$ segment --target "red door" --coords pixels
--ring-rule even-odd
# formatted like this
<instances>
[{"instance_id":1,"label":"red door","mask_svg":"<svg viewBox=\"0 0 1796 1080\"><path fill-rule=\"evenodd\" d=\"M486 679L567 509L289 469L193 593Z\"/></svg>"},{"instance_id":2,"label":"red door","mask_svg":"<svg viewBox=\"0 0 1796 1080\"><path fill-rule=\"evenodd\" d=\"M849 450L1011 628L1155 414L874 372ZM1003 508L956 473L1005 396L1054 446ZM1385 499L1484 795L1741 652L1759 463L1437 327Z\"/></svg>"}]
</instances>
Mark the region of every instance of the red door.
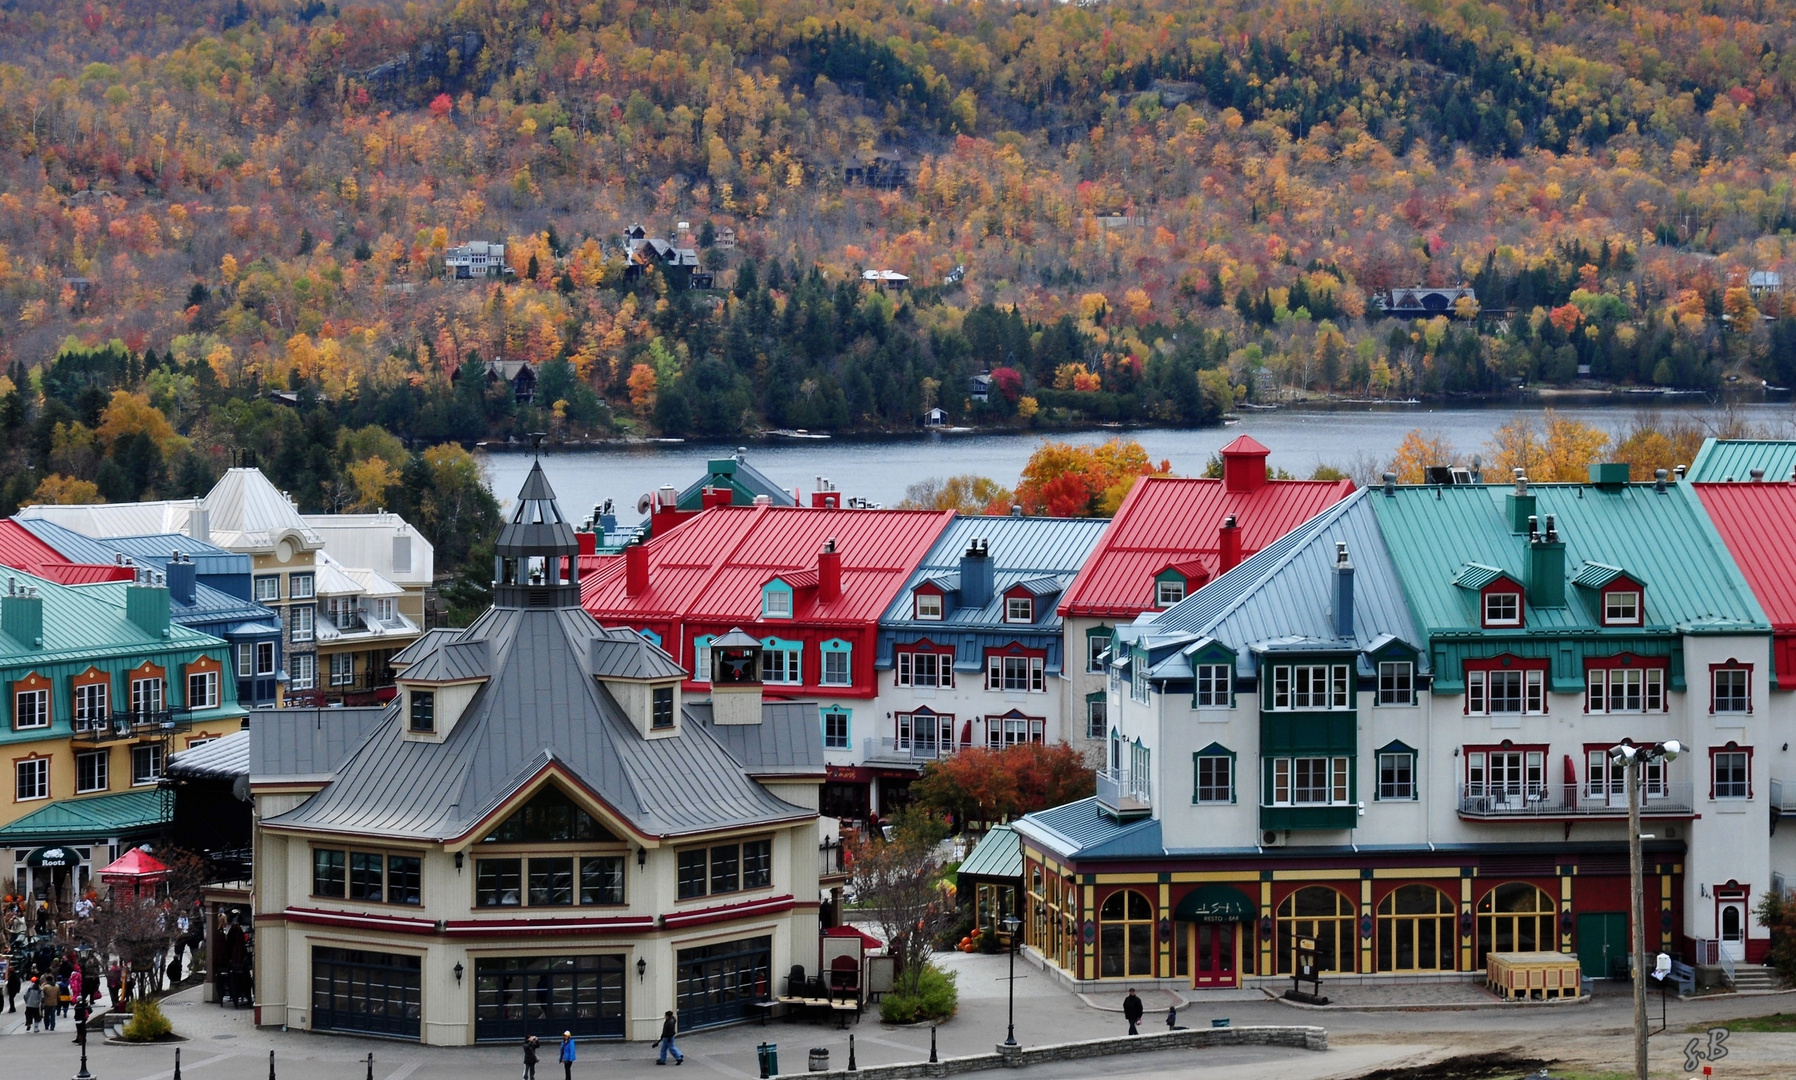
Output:
<instances>
[{"instance_id":1,"label":"red door","mask_svg":"<svg viewBox=\"0 0 1796 1080\"><path fill-rule=\"evenodd\" d=\"M1195 923L1193 927L1193 987L1198 988L1233 987L1238 986L1238 925L1233 923Z\"/></svg>"}]
</instances>

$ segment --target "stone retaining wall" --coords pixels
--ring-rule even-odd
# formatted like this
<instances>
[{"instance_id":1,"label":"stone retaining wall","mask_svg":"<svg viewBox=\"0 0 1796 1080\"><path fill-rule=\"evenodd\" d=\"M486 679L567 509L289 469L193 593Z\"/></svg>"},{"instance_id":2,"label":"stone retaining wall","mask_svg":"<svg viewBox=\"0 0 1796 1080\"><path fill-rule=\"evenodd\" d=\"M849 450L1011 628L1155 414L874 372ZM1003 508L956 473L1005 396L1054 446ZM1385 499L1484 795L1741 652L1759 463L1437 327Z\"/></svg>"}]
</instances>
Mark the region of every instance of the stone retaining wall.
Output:
<instances>
[{"instance_id":1,"label":"stone retaining wall","mask_svg":"<svg viewBox=\"0 0 1796 1080\"><path fill-rule=\"evenodd\" d=\"M947 1076L1000 1068L1021 1068L1035 1064L1132 1053L1225 1046L1278 1046L1320 1051L1327 1050L1327 1029L1311 1026L1248 1026L1224 1028L1197 1028L1014 1048L999 1046L991 1053L945 1058L935 1063L915 1062L864 1067L852 1073L841 1067L825 1072L807 1073L802 1066L806 1051L800 1050L782 1076L807 1076L830 1080L901 1080L910 1078Z\"/></svg>"}]
</instances>

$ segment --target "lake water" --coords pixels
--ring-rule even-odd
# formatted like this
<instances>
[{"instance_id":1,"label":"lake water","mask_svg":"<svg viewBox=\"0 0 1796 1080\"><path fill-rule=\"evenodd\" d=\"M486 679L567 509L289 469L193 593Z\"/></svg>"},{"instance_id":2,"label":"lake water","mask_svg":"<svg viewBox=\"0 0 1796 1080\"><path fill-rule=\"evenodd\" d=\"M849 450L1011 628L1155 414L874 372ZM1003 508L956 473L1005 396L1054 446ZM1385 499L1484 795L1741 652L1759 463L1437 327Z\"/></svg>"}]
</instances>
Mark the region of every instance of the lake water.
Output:
<instances>
[{"instance_id":1,"label":"lake water","mask_svg":"<svg viewBox=\"0 0 1796 1080\"><path fill-rule=\"evenodd\" d=\"M1517 413L1513 407L1466 408L1395 406L1342 411L1282 410L1245 413L1239 422L1222 428L1133 430L1120 433L1140 442L1153 460L1170 459L1174 474L1197 475L1217 449L1240 434L1249 434L1271 449L1270 464L1304 478L1320 463L1348 469L1387 462L1407 431L1418 428L1443 436L1464 454L1483 451L1493 431ZM840 438L813 441L775 440L746 444L748 462L787 489L814 490L818 476L828 478L843 494L890 506L901 500L908 485L927 478L973 472L1013 486L1025 461L1045 436L1029 433L930 435L902 438ZM578 519L607 498L613 499L624 522L634 521L638 496L667 483L683 489L704 472L707 459L729 456L740 443L689 441L683 444L634 445L549 452L541 460L565 510ZM1667 421L1677 416L1711 429L1729 419L1744 420L1777 437L1796 437L1796 411L1790 403L1736 404L1725 410L1701 398L1660 400L1641 407L1567 406L1557 412L1614 433L1643 411ZM485 454L491 486L505 504L518 492L532 460L528 452L499 451ZM1104 430L1047 435L1079 444L1101 443L1119 433Z\"/></svg>"}]
</instances>

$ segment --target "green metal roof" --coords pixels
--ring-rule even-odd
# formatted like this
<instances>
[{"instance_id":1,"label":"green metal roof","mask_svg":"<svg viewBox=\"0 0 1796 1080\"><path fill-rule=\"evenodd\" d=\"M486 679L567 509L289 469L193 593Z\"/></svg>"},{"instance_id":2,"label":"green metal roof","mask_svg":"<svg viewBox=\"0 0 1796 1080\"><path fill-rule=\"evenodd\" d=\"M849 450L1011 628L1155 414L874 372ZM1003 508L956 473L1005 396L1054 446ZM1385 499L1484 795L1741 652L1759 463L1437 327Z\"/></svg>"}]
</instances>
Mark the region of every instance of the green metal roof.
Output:
<instances>
[{"instance_id":1,"label":"green metal roof","mask_svg":"<svg viewBox=\"0 0 1796 1080\"><path fill-rule=\"evenodd\" d=\"M1584 584L1593 567L1615 568L1644 584L1644 626L1604 628L1593 598L1566 588L1564 605L1544 608L1525 601L1523 628L1482 630L1476 597L1462 587L1469 563L1497 569L1521 583L1528 580L1529 540L1512 529L1505 501L1507 486L1407 486L1388 496L1376 491L1369 496L1411 609L1430 644L1439 691L1458 692L1464 658L1505 652L1554 658L1553 688L1574 691L1582 687L1582 657L1626 650L1666 656L1680 633L1769 633L1769 622L1687 483L1658 493L1650 483L1602 488L1585 484L1531 485L1538 520L1553 516L1564 550L1566 581Z\"/></svg>"},{"instance_id":2,"label":"green metal roof","mask_svg":"<svg viewBox=\"0 0 1796 1080\"><path fill-rule=\"evenodd\" d=\"M1454 576L1453 583L1459 587L1476 591L1505 576L1504 571L1498 568L1478 563L1468 563Z\"/></svg>"},{"instance_id":3,"label":"green metal roof","mask_svg":"<svg viewBox=\"0 0 1796 1080\"><path fill-rule=\"evenodd\" d=\"M1601 589L1618 578L1624 576L1624 572L1621 568L1595 562L1585 562L1571 578L1573 584L1589 588Z\"/></svg>"},{"instance_id":4,"label":"green metal roof","mask_svg":"<svg viewBox=\"0 0 1796 1080\"><path fill-rule=\"evenodd\" d=\"M107 583L76 586L64 586L17 571L0 571L0 577L17 578L19 586L36 585L43 609L43 644L39 648L0 632L0 668L22 666L33 667L75 660L108 658L127 651L142 655L169 650L223 648L224 641L178 624L170 624L166 636L146 630L126 618L126 591L137 586L126 583Z\"/></svg>"},{"instance_id":5,"label":"green metal roof","mask_svg":"<svg viewBox=\"0 0 1796 1080\"><path fill-rule=\"evenodd\" d=\"M54 843L81 844L121 837L130 837L158 831L168 820L159 791L155 787L131 791L53 801L0 829L0 846Z\"/></svg>"},{"instance_id":6,"label":"green metal roof","mask_svg":"<svg viewBox=\"0 0 1796 1080\"><path fill-rule=\"evenodd\" d=\"M957 871L959 878L974 877L988 879L1020 879L1023 873L1023 861L1020 840L1015 831L1008 824L993 827L960 865Z\"/></svg>"},{"instance_id":7,"label":"green metal roof","mask_svg":"<svg viewBox=\"0 0 1796 1080\"><path fill-rule=\"evenodd\" d=\"M1767 482L1781 482L1789 480L1796 471L1796 441L1782 440L1726 440L1707 438L1687 471L1686 479L1693 482L1750 482L1752 469L1762 469Z\"/></svg>"}]
</instances>

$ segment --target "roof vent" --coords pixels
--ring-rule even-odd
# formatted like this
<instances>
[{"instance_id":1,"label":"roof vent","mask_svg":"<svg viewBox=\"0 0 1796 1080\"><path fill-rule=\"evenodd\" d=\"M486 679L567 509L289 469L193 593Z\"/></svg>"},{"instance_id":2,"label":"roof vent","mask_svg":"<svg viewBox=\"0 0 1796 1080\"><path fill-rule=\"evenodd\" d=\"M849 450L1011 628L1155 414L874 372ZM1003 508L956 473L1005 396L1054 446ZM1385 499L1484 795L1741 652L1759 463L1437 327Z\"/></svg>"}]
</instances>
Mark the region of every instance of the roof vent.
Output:
<instances>
[{"instance_id":1,"label":"roof vent","mask_svg":"<svg viewBox=\"0 0 1796 1080\"><path fill-rule=\"evenodd\" d=\"M1676 464L1673 471L1676 480L1681 481L1684 479L1687 471L1687 466L1683 464Z\"/></svg>"},{"instance_id":2,"label":"roof vent","mask_svg":"<svg viewBox=\"0 0 1796 1080\"><path fill-rule=\"evenodd\" d=\"M1015 517L1019 517L1023 516L1023 507L1019 504L1012 504L1010 511L1010 516Z\"/></svg>"},{"instance_id":3,"label":"roof vent","mask_svg":"<svg viewBox=\"0 0 1796 1080\"><path fill-rule=\"evenodd\" d=\"M1518 467L1513 470L1515 485L1515 490L1514 494L1518 496L1524 496L1528 494L1528 482L1524 469Z\"/></svg>"},{"instance_id":4,"label":"roof vent","mask_svg":"<svg viewBox=\"0 0 1796 1080\"><path fill-rule=\"evenodd\" d=\"M1397 477L1394 472L1385 472L1382 477L1383 483L1383 494L1388 497L1393 497L1395 493L1395 486Z\"/></svg>"},{"instance_id":5,"label":"roof vent","mask_svg":"<svg viewBox=\"0 0 1796 1080\"><path fill-rule=\"evenodd\" d=\"M1765 475L1765 470L1761 468L1755 468L1749 471L1752 483L1762 483Z\"/></svg>"},{"instance_id":6,"label":"roof vent","mask_svg":"<svg viewBox=\"0 0 1796 1080\"><path fill-rule=\"evenodd\" d=\"M1666 469L1660 468L1655 470L1655 491L1660 494L1668 493L1667 480L1668 473Z\"/></svg>"},{"instance_id":7,"label":"roof vent","mask_svg":"<svg viewBox=\"0 0 1796 1080\"><path fill-rule=\"evenodd\" d=\"M769 507L772 505L771 496L764 494L759 494L754 497L753 505L759 507Z\"/></svg>"}]
</instances>

